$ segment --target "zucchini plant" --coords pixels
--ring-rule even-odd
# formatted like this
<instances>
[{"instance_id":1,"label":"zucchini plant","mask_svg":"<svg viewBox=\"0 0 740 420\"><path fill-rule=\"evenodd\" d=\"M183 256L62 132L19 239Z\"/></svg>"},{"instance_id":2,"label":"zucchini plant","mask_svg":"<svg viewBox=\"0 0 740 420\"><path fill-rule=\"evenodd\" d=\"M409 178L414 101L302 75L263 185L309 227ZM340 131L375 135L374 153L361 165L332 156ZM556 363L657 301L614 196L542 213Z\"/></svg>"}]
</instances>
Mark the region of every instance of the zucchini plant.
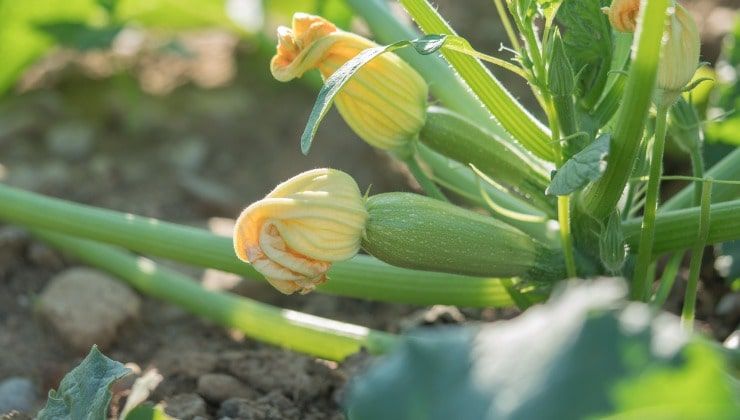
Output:
<instances>
[{"instance_id":1,"label":"zucchini plant","mask_svg":"<svg viewBox=\"0 0 740 420\"><path fill-rule=\"evenodd\" d=\"M248 206L238 218L233 238L221 238L197 229L76 204L0 185L0 219L27 226L34 234L89 263L111 271L143 291L265 341L338 361L364 347L381 354L397 346L420 350L390 334L288 311L234 296L206 291L179 275L111 246L266 280L283 294L316 292L393 302L481 307L531 306L546 299L561 280L609 275L628 279L628 298L660 306L671 289L682 254L691 249L690 276L683 311L684 328L692 328L701 256L706 245L740 239L740 151L736 150L706 170L702 158L702 129L689 93L703 80L694 78L699 62L700 40L695 21L676 0L493 0L509 39L512 61L477 51L425 0L399 0L422 34L395 19L382 0L346 0L367 23L379 43L343 29L321 16L297 12L289 26L281 26L270 72L283 83L317 70L324 82L297 146L306 154L320 134L319 124L333 104L358 137L404 163L424 193L395 192L373 195L346 173L325 167L307 171L280 184L264 198ZM660 206L663 159L667 132L692 156L692 184ZM617 327L631 306L621 303L582 323L588 330L607 324L596 336L606 335L617 345L647 347L646 323L636 338ZM537 109L527 110L488 69L487 63L518 75L532 90ZM370 400L358 396L358 418L379 418ZM655 281L656 258L673 253L664 277ZM611 357L634 375L629 355L620 353ZM594 404L595 409L562 413L608 413L608 404ZM668 374L674 360L667 356L655 359ZM577 366L571 354L558 354L556 358ZM455 349L461 338L453 335L444 345ZM498 398L502 388L506 381L489 389ZM695 358L714 367L713 356ZM626 407L644 407L640 401L628 400ZM522 404L510 410L531 410Z\"/></svg>"}]
</instances>

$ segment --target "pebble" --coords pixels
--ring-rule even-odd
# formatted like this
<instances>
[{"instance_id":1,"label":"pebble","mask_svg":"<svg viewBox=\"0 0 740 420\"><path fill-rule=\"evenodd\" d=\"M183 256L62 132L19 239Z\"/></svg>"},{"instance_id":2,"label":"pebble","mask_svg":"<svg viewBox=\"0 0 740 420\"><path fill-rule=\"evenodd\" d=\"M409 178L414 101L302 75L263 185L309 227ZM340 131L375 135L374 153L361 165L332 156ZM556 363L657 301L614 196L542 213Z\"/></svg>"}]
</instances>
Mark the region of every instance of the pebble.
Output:
<instances>
[{"instance_id":1,"label":"pebble","mask_svg":"<svg viewBox=\"0 0 740 420\"><path fill-rule=\"evenodd\" d=\"M52 127L48 133L46 139L47 149L53 154L68 160L73 161L81 160L86 157L91 153L94 146L94 130L89 125L78 122L69 122Z\"/></svg>"},{"instance_id":2,"label":"pebble","mask_svg":"<svg viewBox=\"0 0 740 420\"><path fill-rule=\"evenodd\" d=\"M257 398L257 392L249 388L239 380L230 375L217 373L209 373L199 377L197 384L197 393L210 402L220 403L227 399L234 397L249 398Z\"/></svg>"},{"instance_id":3,"label":"pebble","mask_svg":"<svg viewBox=\"0 0 740 420\"><path fill-rule=\"evenodd\" d=\"M194 420L200 417L204 417L207 418L206 403L199 395L192 393L185 394L180 394L169 398L165 400L165 413L173 417L182 420Z\"/></svg>"},{"instance_id":4,"label":"pebble","mask_svg":"<svg viewBox=\"0 0 740 420\"><path fill-rule=\"evenodd\" d=\"M175 169L190 172L195 172L201 168L208 154L207 142L203 138L195 136L191 136L178 141L167 144L162 151L166 159Z\"/></svg>"},{"instance_id":5,"label":"pebble","mask_svg":"<svg viewBox=\"0 0 740 420\"><path fill-rule=\"evenodd\" d=\"M41 294L37 307L40 315L64 340L73 349L82 353L87 352L94 343L105 349L114 339L120 327L133 318L138 317L141 304L140 299L129 287L103 272L88 268L70 268L52 278Z\"/></svg>"},{"instance_id":6,"label":"pebble","mask_svg":"<svg viewBox=\"0 0 740 420\"><path fill-rule=\"evenodd\" d=\"M64 267L64 261L60 254L51 248L44 244L36 242L33 242L29 247L27 251L27 258L34 264L38 266L54 270L58 270Z\"/></svg>"},{"instance_id":7,"label":"pebble","mask_svg":"<svg viewBox=\"0 0 740 420\"><path fill-rule=\"evenodd\" d=\"M291 401L278 391L273 391L256 400L241 398L231 398L223 402L218 412L218 417L225 418L258 420L279 419L296 419L300 418L300 411Z\"/></svg>"},{"instance_id":8,"label":"pebble","mask_svg":"<svg viewBox=\"0 0 740 420\"><path fill-rule=\"evenodd\" d=\"M11 377L0 382L0 414L16 410L20 412L30 412L37 397L35 387L29 379L21 377Z\"/></svg>"},{"instance_id":9,"label":"pebble","mask_svg":"<svg viewBox=\"0 0 740 420\"><path fill-rule=\"evenodd\" d=\"M200 205L209 210L221 212L230 212L239 207L236 195L228 188L221 183L209 180L193 174L183 173L177 181L181 189L192 198L199 202Z\"/></svg>"}]
</instances>

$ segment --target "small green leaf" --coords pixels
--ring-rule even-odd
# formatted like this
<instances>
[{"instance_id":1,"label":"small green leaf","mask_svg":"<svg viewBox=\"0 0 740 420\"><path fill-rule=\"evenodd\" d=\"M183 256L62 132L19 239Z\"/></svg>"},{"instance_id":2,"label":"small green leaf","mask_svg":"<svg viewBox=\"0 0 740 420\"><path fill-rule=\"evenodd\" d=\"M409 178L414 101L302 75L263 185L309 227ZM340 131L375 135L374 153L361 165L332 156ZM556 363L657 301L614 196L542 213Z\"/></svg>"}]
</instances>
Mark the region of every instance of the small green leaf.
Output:
<instances>
[{"instance_id":1,"label":"small green leaf","mask_svg":"<svg viewBox=\"0 0 740 420\"><path fill-rule=\"evenodd\" d=\"M606 168L606 164L605 157L608 155L610 143L610 134L601 134L595 141L573 156L555 173L549 186L546 191L546 194L553 195L567 195L582 188L590 182L592 182L600 178Z\"/></svg>"},{"instance_id":2,"label":"small green leaf","mask_svg":"<svg viewBox=\"0 0 740 420\"><path fill-rule=\"evenodd\" d=\"M309 151L319 125L328 111L335 97L356 72L373 59L384 53L408 46L412 46L420 54L427 55L436 52L443 46L446 39L446 35L430 35L417 39L400 41L389 45L366 49L348 61L328 78L318 95L301 138L301 152L306 155Z\"/></svg>"},{"instance_id":3,"label":"small green leaf","mask_svg":"<svg viewBox=\"0 0 740 420\"><path fill-rule=\"evenodd\" d=\"M111 396L109 389L113 382L128 374L130 370L126 368L119 362L109 359L98 350L97 346L93 346L90 352L84 360L64 377L58 390L50 390L45 408L38 413L37 420L99 420L107 418L107 411Z\"/></svg>"},{"instance_id":4,"label":"small green leaf","mask_svg":"<svg viewBox=\"0 0 740 420\"><path fill-rule=\"evenodd\" d=\"M37 25L36 28L50 36L59 44L64 46L82 51L86 51L96 49L106 49L110 47L114 39L122 29L122 26L93 27L81 22L55 22L53 23L46 23Z\"/></svg>"}]
</instances>

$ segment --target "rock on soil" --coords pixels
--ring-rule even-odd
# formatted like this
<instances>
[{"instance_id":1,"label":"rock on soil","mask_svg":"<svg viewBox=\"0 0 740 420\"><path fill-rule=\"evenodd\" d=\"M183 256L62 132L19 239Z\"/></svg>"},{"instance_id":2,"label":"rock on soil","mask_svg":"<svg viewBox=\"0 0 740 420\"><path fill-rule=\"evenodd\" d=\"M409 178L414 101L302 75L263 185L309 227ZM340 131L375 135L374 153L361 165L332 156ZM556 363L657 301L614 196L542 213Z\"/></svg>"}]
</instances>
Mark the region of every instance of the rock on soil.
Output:
<instances>
[{"instance_id":1,"label":"rock on soil","mask_svg":"<svg viewBox=\"0 0 740 420\"><path fill-rule=\"evenodd\" d=\"M139 315L140 307L140 299L130 288L105 273L88 268L70 268L52 278L41 294L37 308L40 315L71 348L82 353L87 352L94 343L104 348L113 342L120 327L129 320Z\"/></svg>"},{"instance_id":2,"label":"rock on soil","mask_svg":"<svg viewBox=\"0 0 740 420\"><path fill-rule=\"evenodd\" d=\"M209 373L198 378L197 387L197 393L207 400L213 403L220 403L227 399L234 397L255 399L258 395L257 392L247 387L240 381L232 376L218 373Z\"/></svg>"},{"instance_id":3,"label":"rock on soil","mask_svg":"<svg viewBox=\"0 0 740 420\"><path fill-rule=\"evenodd\" d=\"M0 382L0 414L7 413L16 410L20 412L30 412L36 398L36 391L34 385L29 379L21 377L11 377Z\"/></svg>"},{"instance_id":4,"label":"rock on soil","mask_svg":"<svg viewBox=\"0 0 740 420\"><path fill-rule=\"evenodd\" d=\"M180 420L195 420L199 418L206 418L207 414L206 407L206 403L198 394L189 393L187 394L180 394L170 398L165 401L165 412L169 415Z\"/></svg>"}]
</instances>

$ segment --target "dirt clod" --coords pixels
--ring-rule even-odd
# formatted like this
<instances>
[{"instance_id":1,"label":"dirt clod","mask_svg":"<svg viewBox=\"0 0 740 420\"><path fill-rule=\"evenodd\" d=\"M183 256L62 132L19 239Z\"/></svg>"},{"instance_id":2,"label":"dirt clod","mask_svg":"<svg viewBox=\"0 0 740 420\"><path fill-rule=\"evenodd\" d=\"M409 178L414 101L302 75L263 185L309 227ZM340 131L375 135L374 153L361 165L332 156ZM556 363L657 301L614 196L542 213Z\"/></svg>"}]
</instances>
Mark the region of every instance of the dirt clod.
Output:
<instances>
[{"instance_id":1,"label":"dirt clod","mask_svg":"<svg viewBox=\"0 0 740 420\"><path fill-rule=\"evenodd\" d=\"M206 408L206 403L199 395L192 393L188 393L186 394L180 394L167 399L165 402L165 413L173 417L182 420L194 420L199 417L204 418L208 418Z\"/></svg>"},{"instance_id":2,"label":"dirt clod","mask_svg":"<svg viewBox=\"0 0 740 420\"><path fill-rule=\"evenodd\" d=\"M259 394L246 386L240 381L232 376L218 373L206 374L198 378L197 387L197 393L210 402L216 403L220 403L227 399L234 397L247 398L252 399L256 398Z\"/></svg>"},{"instance_id":3,"label":"dirt clod","mask_svg":"<svg viewBox=\"0 0 740 420\"><path fill-rule=\"evenodd\" d=\"M74 350L86 353L94 343L104 348L112 343L120 327L130 319L139 316L140 299L130 288L115 279L100 271L87 268L71 268L55 276L44 289L40 297L37 308L43 320Z\"/></svg>"}]
</instances>

